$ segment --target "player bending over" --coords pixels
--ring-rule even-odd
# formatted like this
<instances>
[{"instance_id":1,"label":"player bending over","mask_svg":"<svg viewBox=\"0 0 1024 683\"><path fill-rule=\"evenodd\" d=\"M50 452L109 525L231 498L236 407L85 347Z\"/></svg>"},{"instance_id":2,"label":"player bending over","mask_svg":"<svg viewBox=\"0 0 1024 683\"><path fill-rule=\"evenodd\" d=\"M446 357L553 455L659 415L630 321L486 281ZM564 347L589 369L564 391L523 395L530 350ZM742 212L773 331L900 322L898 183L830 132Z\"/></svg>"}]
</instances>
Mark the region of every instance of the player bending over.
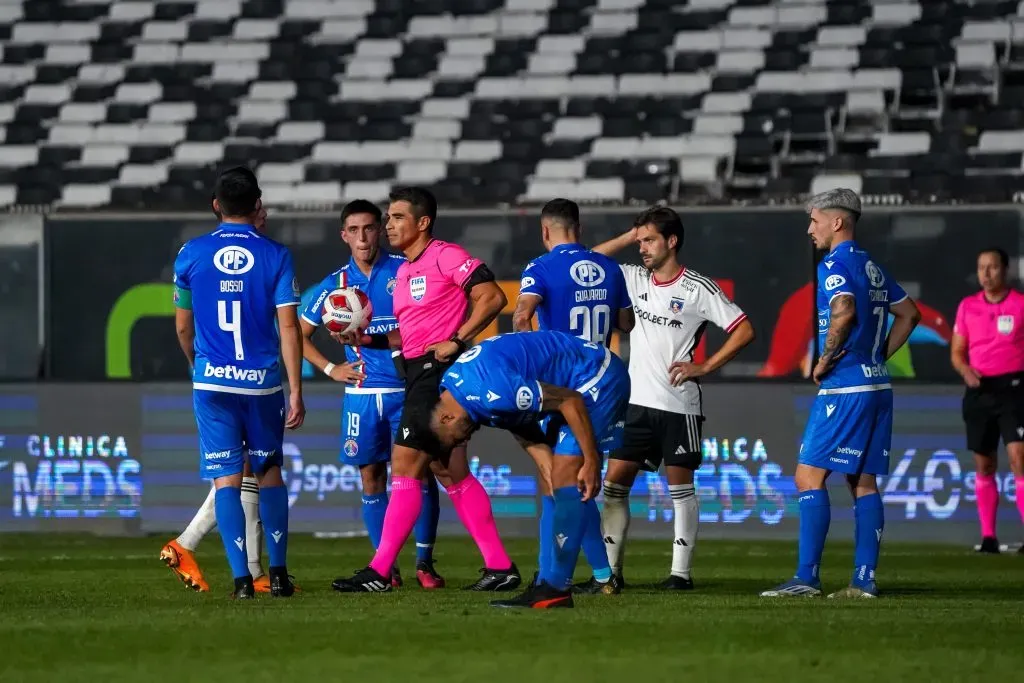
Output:
<instances>
[{"instance_id":1,"label":"player bending over","mask_svg":"<svg viewBox=\"0 0 1024 683\"><path fill-rule=\"evenodd\" d=\"M211 484L210 491L194 517L180 535L163 546L159 557L187 587L198 592L206 592L210 587L203 576L194 554L201 540L216 527L215 509L216 487ZM246 460L241 487L241 500L245 517L246 543L249 570L253 580L255 592L270 593L270 579L263 571L261 559L263 539L263 528L259 516L259 491L257 482ZM261 204L252 226L261 233L265 230L267 213ZM214 213L219 221L222 217L214 207ZM211 200L211 207L216 198L215 194Z\"/></svg>"},{"instance_id":2,"label":"player bending over","mask_svg":"<svg viewBox=\"0 0 1024 683\"><path fill-rule=\"evenodd\" d=\"M597 496L600 484L601 452L615 447L620 443L630 387L630 377L622 361L605 347L557 331L540 331L496 336L463 353L441 381L442 394L430 424L445 448L465 443L481 425L506 429L528 441L536 431L538 420L547 414L563 421L557 437L560 446L553 457L550 476L554 491L555 506L551 528L543 531L552 535L552 558L541 567L540 576L518 596L508 600L491 602L496 607L540 608L573 607L572 576L587 524L586 504Z\"/></svg>"},{"instance_id":3,"label":"player bending over","mask_svg":"<svg viewBox=\"0 0 1024 683\"><path fill-rule=\"evenodd\" d=\"M699 523L699 503L694 486L694 474L702 463L702 426L704 421L700 378L721 368L754 339L754 328L740 308L730 301L714 281L680 264L679 255L685 233L679 214L668 208L654 208L639 214L629 232L594 248L596 252L612 254L636 242L644 266L621 265L638 322L631 332L629 371L633 383L622 448L612 454L605 479L603 528L612 569L620 578L630 518L628 495L640 470L656 472L664 462L674 511L674 539L670 575L660 586L669 590L689 590L694 587L691 570ZM729 334L721 348L702 363L694 363L694 352L710 321Z\"/></svg>"},{"instance_id":4,"label":"player bending over","mask_svg":"<svg viewBox=\"0 0 1024 683\"><path fill-rule=\"evenodd\" d=\"M917 307L902 288L854 242L855 225L861 213L860 197L850 189L835 189L812 197L807 208L811 220L807 231L816 248L828 252L817 269L818 345L821 353L811 375L820 388L806 426L795 476L800 510L799 559L795 577L760 595L767 597L821 595L819 567L831 516L826 480L833 470L844 474L855 501L855 549L853 577L850 586L828 596L832 598L877 598L875 576L884 524L883 502L877 488L876 475L888 475L893 417L893 397L886 361L905 343L921 317ZM886 338L885 331L890 311L895 318Z\"/></svg>"},{"instance_id":5,"label":"player bending over","mask_svg":"<svg viewBox=\"0 0 1024 683\"><path fill-rule=\"evenodd\" d=\"M440 382L445 372L469 342L494 320L508 301L488 267L456 245L432 238L437 209L436 199L425 189L413 187L392 191L386 230L391 247L402 251L408 260L398 270L394 298L394 312L400 329L384 334L352 336L343 341L379 349L401 348L398 358L406 380L402 417L392 454L392 494L386 511L381 539L371 564L351 577L335 579L333 587L340 592L377 592L391 590L389 577L398 554L416 524L422 508L421 482L431 469L445 487L458 516L480 549L485 566L478 581L467 589L479 591L513 590L520 584L521 576L502 546L487 492L470 471L465 449L443 450L430 428L430 415L438 400Z\"/></svg>"},{"instance_id":6,"label":"player bending over","mask_svg":"<svg viewBox=\"0 0 1024 683\"><path fill-rule=\"evenodd\" d=\"M281 475L283 428L298 428L303 423L304 411L301 388L301 339L296 312L300 297L290 254L285 247L261 235L254 227L262 196L254 175L244 167L222 172L216 183L215 209L223 219L218 230L185 243L174 264L176 323L179 342L193 370L194 407L199 437L202 477L214 480L216 519L234 579L234 599L254 598L255 590L247 562L244 513L241 501L241 486L246 459L259 482L259 507L267 538L271 594L278 598L292 595L295 589L287 573L288 494ZM287 372L290 393L286 412L278 360L283 356Z\"/></svg>"},{"instance_id":7,"label":"player bending over","mask_svg":"<svg viewBox=\"0 0 1024 683\"><path fill-rule=\"evenodd\" d=\"M332 379L346 384L342 417L344 440L339 458L341 462L359 466L362 483L362 517L374 550L379 546L388 502L387 484L388 464L402 414L404 383L398 374L389 350L346 347L347 362L337 365L328 361L312 342L312 336L322 321L323 301L331 291L340 287L361 289L369 298L373 309L373 318L367 334L387 334L398 327L393 311L393 298L398 270L405 258L380 250L381 210L367 200L356 200L343 207L341 237L353 253L349 263L325 278L301 316L304 358ZM429 473L423 482L423 505L415 527L417 553L416 576L420 585L428 590L445 587L444 579L435 571L432 557L439 517L438 487L433 476ZM402 585L397 564L390 575L393 588Z\"/></svg>"},{"instance_id":8,"label":"player bending over","mask_svg":"<svg viewBox=\"0 0 1024 683\"><path fill-rule=\"evenodd\" d=\"M591 251L580 244L579 205L567 199L554 199L544 206L541 213L542 241L549 252L528 263L522 274L521 288L513 318L513 327L516 332L531 331L534 313L538 314L539 329L566 332L586 341L606 346L610 344L612 327L628 333L635 322L625 281L617 263L606 256ZM531 447L521 441L541 471L542 505L538 567L545 567L553 552L554 497L550 477L553 453L564 454L565 445L556 441L562 424L557 416L551 416L543 426L546 438L535 439ZM601 516L595 498L586 502L586 528L582 548L594 574L589 581L573 588L576 592L614 594L621 591L621 585L611 571L601 529Z\"/></svg>"}]
</instances>

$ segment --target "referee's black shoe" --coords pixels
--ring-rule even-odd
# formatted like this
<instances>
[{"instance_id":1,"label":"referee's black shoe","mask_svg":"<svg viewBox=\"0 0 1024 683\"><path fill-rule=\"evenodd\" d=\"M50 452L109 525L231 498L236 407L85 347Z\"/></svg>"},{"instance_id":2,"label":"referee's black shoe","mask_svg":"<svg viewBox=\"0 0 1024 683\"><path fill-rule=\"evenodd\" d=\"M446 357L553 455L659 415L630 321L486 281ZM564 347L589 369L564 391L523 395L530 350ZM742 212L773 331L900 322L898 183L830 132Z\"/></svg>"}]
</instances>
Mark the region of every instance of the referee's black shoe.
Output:
<instances>
[{"instance_id":1,"label":"referee's black shoe","mask_svg":"<svg viewBox=\"0 0 1024 683\"><path fill-rule=\"evenodd\" d=\"M675 575L671 575L657 586L664 590L694 590L694 585L692 579L680 577Z\"/></svg>"},{"instance_id":2,"label":"referee's black shoe","mask_svg":"<svg viewBox=\"0 0 1024 683\"><path fill-rule=\"evenodd\" d=\"M539 609L570 608L574 607L572 592L568 590L559 591L542 580L530 586L519 595L509 599L492 601L491 606L500 608L521 609Z\"/></svg>"},{"instance_id":3,"label":"referee's black shoe","mask_svg":"<svg viewBox=\"0 0 1024 683\"><path fill-rule=\"evenodd\" d=\"M392 590L391 578L381 575L369 566L358 571L351 578L340 577L331 582L334 590L345 593L373 592L388 592Z\"/></svg>"},{"instance_id":4,"label":"referee's black shoe","mask_svg":"<svg viewBox=\"0 0 1024 683\"><path fill-rule=\"evenodd\" d=\"M485 568L480 569L481 576L474 584L467 586L463 590L479 592L506 592L515 590L521 583L521 576L514 562L509 569L501 570Z\"/></svg>"},{"instance_id":5,"label":"referee's black shoe","mask_svg":"<svg viewBox=\"0 0 1024 683\"><path fill-rule=\"evenodd\" d=\"M1001 550L1000 544L997 538L989 536L991 537L983 537L983 538L977 552L987 554L1000 554Z\"/></svg>"}]
</instances>

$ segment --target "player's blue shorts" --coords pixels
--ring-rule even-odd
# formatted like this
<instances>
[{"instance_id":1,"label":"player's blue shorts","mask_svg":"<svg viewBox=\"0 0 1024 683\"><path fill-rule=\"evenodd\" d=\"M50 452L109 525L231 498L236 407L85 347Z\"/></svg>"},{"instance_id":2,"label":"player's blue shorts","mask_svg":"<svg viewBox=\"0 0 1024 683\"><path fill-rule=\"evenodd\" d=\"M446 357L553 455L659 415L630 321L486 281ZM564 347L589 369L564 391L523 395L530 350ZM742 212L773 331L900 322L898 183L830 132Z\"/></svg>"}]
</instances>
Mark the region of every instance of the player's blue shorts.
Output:
<instances>
[{"instance_id":1,"label":"player's blue shorts","mask_svg":"<svg viewBox=\"0 0 1024 683\"><path fill-rule=\"evenodd\" d=\"M265 395L248 395L206 390L193 390L193 400L200 445L200 471L203 479L212 479L242 473L244 466L244 458L248 457L254 473L261 474L274 465L281 466L285 412L285 402L283 390Z\"/></svg>"},{"instance_id":2,"label":"player's blue shorts","mask_svg":"<svg viewBox=\"0 0 1024 683\"><path fill-rule=\"evenodd\" d=\"M404 389L369 389L347 388L343 403L342 426L343 435L340 462L351 465L362 466L390 461L392 447L403 412Z\"/></svg>"},{"instance_id":3,"label":"player's blue shorts","mask_svg":"<svg viewBox=\"0 0 1024 683\"><path fill-rule=\"evenodd\" d=\"M630 379L626 367L617 355L609 353L609 362L602 372L592 380L579 387L575 387L583 396L598 444L599 452L606 454L622 446L626 412L631 388ZM557 441L553 445L554 455L582 456L582 451L575 437L569 427L563 423L558 432Z\"/></svg>"},{"instance_id":4,"label":"player's blue shorts","mask_svg":"<svg viewBox=\"0 0 1024 683\"><path fill-rule=\"evenodd\" d=\"M812 406L800 451L799 463L845 474L864 474L888 475L893 421L893 394L890 388L880 390L845 393L819 394Z\"/></svg>"}]
</instances>

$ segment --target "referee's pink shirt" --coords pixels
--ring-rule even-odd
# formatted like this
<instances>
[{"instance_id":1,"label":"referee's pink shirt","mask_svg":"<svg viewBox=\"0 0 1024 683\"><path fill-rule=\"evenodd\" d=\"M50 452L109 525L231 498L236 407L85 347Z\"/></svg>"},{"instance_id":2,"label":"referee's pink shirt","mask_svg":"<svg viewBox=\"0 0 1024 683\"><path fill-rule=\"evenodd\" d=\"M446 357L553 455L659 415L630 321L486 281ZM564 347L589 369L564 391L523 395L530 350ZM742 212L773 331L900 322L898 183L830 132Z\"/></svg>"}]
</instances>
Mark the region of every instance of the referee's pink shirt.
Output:
<instances>
[{"instance_id":1,"label":"referee's pink shirt","mask_svg":"<svg viewBox=\"0 0 1024 683\"><path fill-rule=\"evenodd\" d=\"M988 302L983 291L967 297L959 305L955 321L954 332L964 338L966 342L968 365L984 377L1024 372L1024 294L1011 289L1003 300L997 303Z\"/></svg>"}]
</instances>

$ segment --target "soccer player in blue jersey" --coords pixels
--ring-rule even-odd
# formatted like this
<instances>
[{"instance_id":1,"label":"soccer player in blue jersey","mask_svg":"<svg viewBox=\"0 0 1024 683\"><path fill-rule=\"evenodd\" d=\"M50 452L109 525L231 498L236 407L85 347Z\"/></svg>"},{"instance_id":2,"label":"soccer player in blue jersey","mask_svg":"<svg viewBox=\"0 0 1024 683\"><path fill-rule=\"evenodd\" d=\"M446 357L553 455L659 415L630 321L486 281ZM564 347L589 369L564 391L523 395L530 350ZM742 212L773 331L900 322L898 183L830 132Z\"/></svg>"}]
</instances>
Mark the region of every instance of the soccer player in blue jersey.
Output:
<instances>
[{"instance_id":1,"label":"soccer player in blue jersey","mask_svg":"<svg viewBox=\"0 0 1024 683\"><path fill-rule=\"evenodd\" d=\"M917 307L897 282L854 241L855 225L861 213L860 197L850 189L834 189L812 197L807 207L810 218L808 234L817 248L827 252L817 269L818 346L821 353L813 370L813 379L820 387L804 433L795 478L800 509L799 558L795 577L760 595L767 597L821 595L819 567L831 516L826 480L832 471L844 474L855 502L855 556L851 585L828 596L832 598L877 598L875 575L884 523L883 505L875 477L888 474L893 418L893 395L886 362L907 340L921 317ZM890 312L895 318L886 338L885 331Z\"/></svg>"},{"instance_id":2,"label":"soccer player in blue jersey","mask_svg":"<svg viewBox=\"0 0 1024 683\"><path fill-rule=\"evenodd\" d=\"M581 230L578 204L569 200L560 198L549 201L541 211L542 241L548 252L528 263L522 274L520 292L513 318L513 329L517 332L532 331L532 318L537 314L540 329L566 332L586 341L608 346L613 328L629 333L635 321L624 277L618 263L609 257L589 250L580 243ZM555 502L549 477L553 453L558 455L564 447L556 441L560 421L555 418L545 425L540 439L534 444L520 437L522 445L537 463L541 473L542 505L538 567L543 568L553 555L554 535L550 533ZM596 501L592 499L586 502L587 526L582 548L594 574L590 580L573 588L578 592L615 594L621 592L621 584L610 568L601 527L601 516Z\"/></svg>"},{"instance_id":3,"label":"soccer player in blue jersey","mask_svg":"<svg viewBox=\"0 0 1024 683\"><path fill-rule=\"evenodd\" d=\"M377 206L367 200L354 200L342 209L341 237L351 250L352 256L348 263L325 278L301 315L304 358L332 379L346 384L342 417L343 439L340 461L359 466L362 483L362 515L372 546L376 549L380 543L388 501L387 482L392 446L402 415L405 381L399 376L390 350L352 346L346 347L346 362L337 365L328 361L312 342L312 336L322 322L322 303L329 293L340 286L362 290L369 298L373 308L372 322L365 333L385 335L398 328L392 301L398 269L406 258L380 250L382 212ZM429 473L423 483L423 505L415 529L417 552L416 574L418 583L427 590L443 588L446 582L434 569L433 552L439 518L439 496L436 480ZM391 580L394 587L402 585L397 566L393 569Z\"/></svg>"},{"instance_id":4,"label":"soccer player in blue jersey","mask_svg":"<svg viewBox=\"0 0 1024 683\"><path fill-rule=\"evenodd\" d=\"M226 171L217 178L215 208L223 221L217 230L185 243L174 263L176 323L179 342L193 370L194 407L199 437L202 477L214 480L216 519L234 578L234 599L253 599L255 592L247 560L245 522L241 498L241 486L246 459L259 482L259 507L267 539L271 593L274 597L290 597L296 590L287 572L288 494L281 474L283 429L301 427L305 414L301 388L301 339L296 311L300 299L291 256L285 247L261 235L253 226L260 207L261 192L253 172L241 167ZM290 393L286 405L281 384L280 359L283 355Z\"/></svg>"},{"instance_id":5,"label":"soccer player in blue jersey","mask_svg":"<svg viewBox=\"0 0 1024 683\"><path fill-rule=\"evenodd\" d=\"M521 594L509 600L491 602L493 606L529 608L573 607L572 576L587 524L586 503L594 499L600 490L601 453L619 446L630 392L629 375L623 362L604 346L553 330L501 335L490 339L462 353L441 381L442 394L431 418L431 428L445 449L464 444L481 425L506 429L515 434L530 430L546 415L558 417L563 422L556 439L561 446L552 460L550 477L554 490L555 506L551 528L553 557L541 567L540 576Z\"/></svg>"}]
</instances>

